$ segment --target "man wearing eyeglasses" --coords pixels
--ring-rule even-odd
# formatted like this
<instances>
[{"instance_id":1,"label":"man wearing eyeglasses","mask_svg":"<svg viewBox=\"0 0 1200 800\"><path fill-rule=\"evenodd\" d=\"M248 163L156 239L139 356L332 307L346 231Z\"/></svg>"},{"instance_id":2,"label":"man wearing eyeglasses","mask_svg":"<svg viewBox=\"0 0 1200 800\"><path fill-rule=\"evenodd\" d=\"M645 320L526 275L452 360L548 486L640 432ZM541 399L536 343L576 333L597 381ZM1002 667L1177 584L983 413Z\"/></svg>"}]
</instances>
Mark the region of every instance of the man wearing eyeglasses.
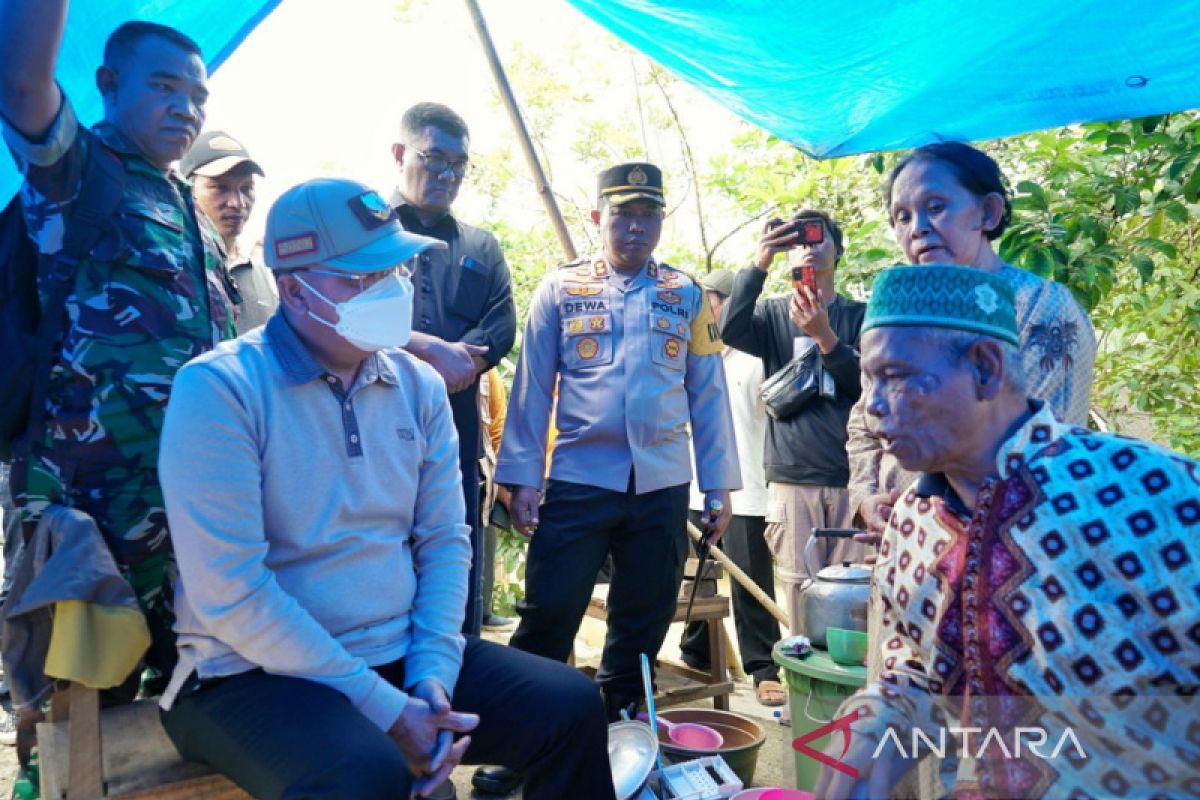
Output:
<instances>
[{"instance_id":1,"label":"man wearing eyeglasses","mask_svg":"<svg viewBox=\"0 0 1200 800\"><path fill-rule=\"evenodd\" d=\"M404 262L443 243L403 231L393 210L378 194L351 180L317 179L294 187L277 200L268 216L264 252L279 286L280 308L267 324L181 368L168 410L159 465L179 563L178 665L162 702L166 730L184 757L211 764L256 798L400 798L433 793L459 761L497 763L525 771L528 800L613 799L603 707L591 682L568 667L461 633L470 560L454 425L442 381L429 366L400 349L410 338L413 289Z\"/></svg>"},{"instance_id":2,"label":"man wearing eyeglasses","mask_svg":"<svg viewBox=\"0 0 1200 800\"><path fill-rule=\"evenodd\" d=\"M400 183L391 200L405 229L444 242L446 249L424 252L413 261L413 335L407 351L433 366L445 381L460 442L460 462L473 554L464 632L479 633L489 598L481 597L483 533L480 517L478 461L482 450L477 396L479 376L507 355L515 340L516 314L512 296L510 274L498 241L491 233L457 220L450 212L468 169L469 132L463 119L448 107L425 101L409 108L401 118L400 139L391 149L400 171Z\"/></svg>"}]
</instances>

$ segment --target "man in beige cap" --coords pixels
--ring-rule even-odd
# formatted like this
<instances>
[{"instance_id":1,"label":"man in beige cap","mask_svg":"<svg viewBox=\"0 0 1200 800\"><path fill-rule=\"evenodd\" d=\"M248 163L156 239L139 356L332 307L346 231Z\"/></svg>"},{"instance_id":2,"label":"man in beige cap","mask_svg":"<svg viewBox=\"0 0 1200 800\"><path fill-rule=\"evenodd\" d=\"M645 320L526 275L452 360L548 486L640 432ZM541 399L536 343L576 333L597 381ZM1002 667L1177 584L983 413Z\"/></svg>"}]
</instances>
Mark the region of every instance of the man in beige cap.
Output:
<instances>
[{"instance_id":1,"label":"man in beige cap","mask_svg":"<svg viewBox=\"0 0 1200 800\"><path fill-rule=\"evenodd\" d=\"M255 176L265 176L261 166L255 162L242 144L224 131L209 131L200 135L179 163L179 171L184 178L190 180L195 204L217 231L224 250L227 266L237 288L235 303L235 327L239 336L265 323L278 304L274 278L262 262L260 252L242 252L238 241L253 210L255 201Z\"/></svg>"},{"instance_id":2,"label":"man in beige cap","mask_svg":"<svg viewBox=\"0 0 1200 800\"><path fill-rule=\"evenodd\" d=\"M441 242L404 232L394 211L377 193L350 180L319 179L296 186L276 201L267 221L265 256L277 279L282 304L266 325L181 368L168 414L160 460L167 511L174 528L180 571L178 596L179 665L163 698L165 729L185 757L211 764L255 797L408 798L411 790L428 797L460 761L500 764L525 771L528 800L613 796L602 702L591 683L567 666L461 634L471 556L458 461L458 443L444 382L431 367L403 350L412 328L412 288L404 261Z\"/></svg>"}]
</instances>

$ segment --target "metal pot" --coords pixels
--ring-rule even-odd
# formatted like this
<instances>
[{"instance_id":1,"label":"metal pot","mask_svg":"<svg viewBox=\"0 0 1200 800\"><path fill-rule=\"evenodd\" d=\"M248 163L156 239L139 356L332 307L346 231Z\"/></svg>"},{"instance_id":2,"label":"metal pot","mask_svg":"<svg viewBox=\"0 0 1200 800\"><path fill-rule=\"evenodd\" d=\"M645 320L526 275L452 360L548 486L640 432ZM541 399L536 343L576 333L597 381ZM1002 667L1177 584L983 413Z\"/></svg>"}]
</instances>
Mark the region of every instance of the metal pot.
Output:
<instances>
[{"instance_id":1,"label":"metal pot","mask_svg":"<svg viewBox=\"0 0 1200 800\"><path fill-rule=\"evenodd\" d=\"M841 564L819 568L814 562L816 554L815 547L819 538L849 538L860 531L852 529L834 529L816 528L805 547L803 555L806 572L810 576L800 587L801 624L804 634L815 647L826 649L826 628L831 627L867 632L867 614L869 601L871 568L863 564L853 564L845 560Z\"/></svg>"}]
</instances>

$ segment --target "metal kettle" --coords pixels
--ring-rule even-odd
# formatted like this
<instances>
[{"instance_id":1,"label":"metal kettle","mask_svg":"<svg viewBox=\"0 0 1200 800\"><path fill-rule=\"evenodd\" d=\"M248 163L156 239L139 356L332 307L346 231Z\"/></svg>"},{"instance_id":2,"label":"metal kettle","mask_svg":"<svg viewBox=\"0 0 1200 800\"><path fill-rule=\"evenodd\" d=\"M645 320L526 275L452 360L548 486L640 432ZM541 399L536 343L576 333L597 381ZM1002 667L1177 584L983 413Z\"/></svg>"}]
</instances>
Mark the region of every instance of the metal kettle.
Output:
<instances>
[{"instance_id":1,"label":"metal kettle","mask_svg":"<svg viewBox=\"0 0 1200 800\"><path fill-rule=\"evenodd\" d=\"M816 648L826 649L826 628L831 627L867 632L867 618L870 590L871 568L863 564L853 564L848 561L820 568L814 563L817 539L833 538L838 539L850 538L860 531L853 529L815 528L804 549L803 558L808 578L800 586L801 625L804 634Z\"/></svg>"}]
</instances>

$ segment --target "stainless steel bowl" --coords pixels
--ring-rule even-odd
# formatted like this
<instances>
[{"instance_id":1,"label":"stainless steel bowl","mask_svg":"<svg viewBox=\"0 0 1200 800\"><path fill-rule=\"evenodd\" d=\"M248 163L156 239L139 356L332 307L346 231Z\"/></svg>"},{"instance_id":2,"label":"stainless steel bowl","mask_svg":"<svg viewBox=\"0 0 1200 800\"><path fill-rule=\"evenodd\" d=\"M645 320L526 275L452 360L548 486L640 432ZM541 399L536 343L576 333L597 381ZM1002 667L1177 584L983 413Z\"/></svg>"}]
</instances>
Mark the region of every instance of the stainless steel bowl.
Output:
<instances>
[{"instance_id":1,"label":"stainless steel bowl","mask_svg":"<svg viewBox=\"0 0 1200 800\"><path fill-rule=\"evenodd\" d=\"M629 800L634 797L646 781L655 766L659 747L648 725L635 721L624 721L610 724L608 728L608 750L617 800Z\"/></svg>"}]
</instances>

